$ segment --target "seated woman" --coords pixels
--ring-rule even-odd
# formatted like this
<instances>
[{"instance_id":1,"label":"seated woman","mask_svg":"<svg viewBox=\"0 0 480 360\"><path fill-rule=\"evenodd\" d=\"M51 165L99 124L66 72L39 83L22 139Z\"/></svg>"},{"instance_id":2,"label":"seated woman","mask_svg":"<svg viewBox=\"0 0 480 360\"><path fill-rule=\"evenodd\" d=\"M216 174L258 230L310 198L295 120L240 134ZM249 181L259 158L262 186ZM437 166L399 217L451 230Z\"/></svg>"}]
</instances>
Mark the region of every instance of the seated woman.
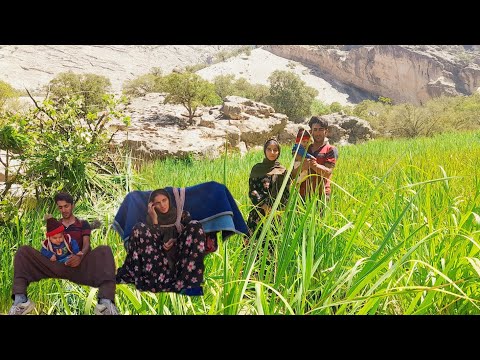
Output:
<instances>
[{"instance_id":1,"label":"seated woman","mask_svg":"<svg viewBox=\"0 0 480 360\"><path fill-rule=\"evenodd\" d=\"M205 248L205 235L201 223L192 219L188 211L183 211L183 205L179 204L178 208L173 203L168 192L164 189L159 189L152 192L149 199L147 223L139 222L133 227L129 243L127 255L123 265L117 270L116 283L128 283L135 284L136 288L143 291L160 292L175 292L187 295L204 295L201 285L203 281Z\"/></svg>"},{"instance_id":2,"label":"seated woman","mask_svg":"<svg viewBox=\"0 0 480 360\"><path fill-rule=\"evenodd\" d=\"M178 204L183 204L183 209L189 212L193 220L197 220L202 224L206 237L206 253L217 251L217 234L221 235L224 241L234 234L248 235L248 228L235 200L225 185L214 181L210 181L187 187L165 187L164 189L170 194L170 198L174 198L178 208ZM152 190L135 190L126 194L113 220L112 227L120 236L128 253L128 244L134 226L139 222L146 223L148 216L148 204ZM175 196L179 195L178 200Z\"/></svg>"},{"instance_id":3,"label":"seated woman","mask_svg":"<svg viewBox=\"0 0 480 360\"><path fill-rule=\"evenodd\" d=\"M281 150L280 145L276 139L268 139L264 145L264 153L265 157L262 162L254 165L251 171L249 179L249 196L252 202L255 206L250 212L248 217L247 224L251 234L255 231L262 216L266 216L270 212L271 208L277 197L287 172L286 168L281 165L278 160ZM283 192L280 204L284 206L288 200L289 196L289 191L290 177Z\"/></svg>"}]
</instances>

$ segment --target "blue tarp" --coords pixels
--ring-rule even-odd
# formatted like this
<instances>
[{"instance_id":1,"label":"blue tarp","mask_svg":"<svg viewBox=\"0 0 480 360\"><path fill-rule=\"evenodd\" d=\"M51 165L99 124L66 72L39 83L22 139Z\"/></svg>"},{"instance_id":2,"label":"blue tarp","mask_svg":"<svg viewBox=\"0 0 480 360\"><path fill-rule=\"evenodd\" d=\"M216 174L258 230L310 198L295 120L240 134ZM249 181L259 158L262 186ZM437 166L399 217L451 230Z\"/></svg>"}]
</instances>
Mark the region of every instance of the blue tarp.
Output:
<instances>
[{"instance_id":1,"label":"blue tarp","mask_svg":"<svg viewBox=\"0 0 480 360\"><path fill-rule=\"evenodd\" d=\"M226 185L212 181L185 188L185 198L184 209L190 213L193 220L197 220L201 222L206 233L221 231L224 240L235 233L244 235L248 235L248 228L237 205ZM116 214L112 227L118 232L125 242L129 239L133 226L138 222L145 222L147 215L147 205L148 199L152 190L146 191L133 191L127 194ZM166 191L170 194L172 200L174 199L172 187L165 187Z\"/></svg>"}]
</instances>

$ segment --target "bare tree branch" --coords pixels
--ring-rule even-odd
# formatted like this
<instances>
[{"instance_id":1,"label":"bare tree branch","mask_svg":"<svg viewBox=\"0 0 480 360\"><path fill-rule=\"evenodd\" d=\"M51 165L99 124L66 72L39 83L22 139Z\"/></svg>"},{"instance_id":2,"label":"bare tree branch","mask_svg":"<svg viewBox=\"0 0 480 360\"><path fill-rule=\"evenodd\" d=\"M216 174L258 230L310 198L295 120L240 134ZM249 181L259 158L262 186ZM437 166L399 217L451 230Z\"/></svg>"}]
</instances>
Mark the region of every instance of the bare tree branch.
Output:
<instances>
[{"instance_id":1,"label":"bare tree branch","mask_svg":"<svg viewBox=\"0 0 480 360\"><path fill-rule=\"evenodd\" d=\"M108 139L108 144L111 142L114 136L115 134L116 136L116 133L120 130L117 129L111 136L109 140Z\"/></svg>"},{"instance_id":2,"label":"bare tree branch","mask_svg":"<svg viewBox=\"0 0 480 360\"><path fill-rule=\"evenodd\" d=\"M7 168L7 164L3 161L1 157L0 158L0 163L6 168Z\"/></svg>"},{"instance_id":3,"label":"bare tree branch","mask_svg":"<svg viewBox=\"0 0 480 360\"><path fill-rule=\"evenodd\" d=\"M39 111L43 113L58 125L58 126L64 133L68 133L65 128L64 128L50 115L42 108L41 108L33 97L30 93L26 87L25 89L27 93L34 103L36 107Z\"/></svg>"},{"instance_id":4,"label":"bare tree branch","mask_svg":"<svg viewBox=\"0 0 480 360\"><path fill-rule=\"evenodd\" d=\"M90 143L94 143L99 133L100 132L101 132L105 125L106 121L102 123L103 120L106 119L107 115L107 112L104 112L96 123Z\"/></svg>"}]
</instances>

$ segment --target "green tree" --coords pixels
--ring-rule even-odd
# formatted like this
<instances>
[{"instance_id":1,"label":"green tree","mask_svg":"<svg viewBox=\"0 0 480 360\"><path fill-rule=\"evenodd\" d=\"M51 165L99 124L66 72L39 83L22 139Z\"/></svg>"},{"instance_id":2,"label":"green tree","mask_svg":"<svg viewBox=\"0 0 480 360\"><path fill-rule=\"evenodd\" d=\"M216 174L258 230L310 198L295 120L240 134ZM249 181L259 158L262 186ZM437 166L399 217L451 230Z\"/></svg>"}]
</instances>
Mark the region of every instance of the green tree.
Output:
<instances>
[{"instance_id":1,"label":"green tree","mask_svg":"<svg viewBox=\"0 0 480 360\"><path fill-rule=\"evenodd\" d=\"M321 101L317 99L314 99L311 106L311 110L310 111L311 115L317 115L319 116L329 114L331 113L330 107Z\"/></svg>"},{"instance_id":2,"label":"green tree","mask_svg":"<svg viewBox=\"0 0 480 360\"><path fill-rule=\"evenodd\" d=\"M134 79L125 81L123 88L123 94L135 97L143 96L148 93L156 92L157 78L154 74L144 74Z\"/></svg>"},{"instance_id":3,"label":"green tree","mask_svg":"<svg viewBox=\"0 0 480 360\"><path fill-rule=\"evenodd\" d=\"M379 96L378 99L378 101L386 105L392 105L393 103L392 99L387 97Z\"/></svg>"},{"instance_id":4,"label":"green tree","mask_svg":"<svg viewBox=\"0 0 480 360\"><path fill-rule=\"evenodd\" d=\"M246 79L242 77L236 80L234 74L229 74L225 75L220 75L214 78L214 84L216 93L223 99L227 96L232 95L238 96L250 99L256 101L264 103L269 104L269 88L265 85L257 84L253 84L249 83Z\"/></svg>"},{"instance_id":5,"label":"green tree","mask_svg":"<svg viewBox=\"0 0 480 360\"><path fill-rule=\"evenodd\" d=\"M144 96L145 94L153 92L164 92L164 78L162 69L159 67L152 67L149 73L141 75L131 80L127 80L123 85L123 94L134 97Z\"/></svg>"},{"instance_id":6,"label":"green tree","mask_svg":"<svg viewBox=\"0 0 480 360\"><path fill-rule=\"evenodd\" d=\"M236 90L234 85L235 75L231 74L227 74L225 75L220 75L216 76L213 80L213 82L215 89L216 94L222 99L223 99L227 96L231 95L235 95L235 90Z\"/></svg>"},{"instance_id":7,"label":"green tree","mask_svg":"<svg viewBox=\"0 0 480 360\"><path fill-rule=\"evenodd\" d=\"M388 120L389 122L387 126L392 130L393 135L402 137L413 138L419 136L430 136L435 132L434 130L437 124L437 118L429 116L430 114L426 108L417 106L410 104L402 104L395 107L390 115Z\"/></svg>"},{"instance_id":8,"label":"green tree","mask_svg":"<svg viewBox=\"0 0 480 360\"><path fill-rule=\"evenodd\" d=\"M390 136L393 129L389 126L393 123L390 119L390 114L394 108L394 106L388 106L381 102L372 100L364 100L358 104L354 106L353 111L353 115L365 120L369 122L373 129L381 134L384 134Z\"/></svg>"},{"instance_id":9,"label":"green tree","mask_svg":"<svg viewBox=\"0 0 480 360\"><path fill-rule=\"evenodd\" d=\"M241 77L235 81L234 86L235 91L234 95L240 96L246 98L271 105L269 102L269 98L270 92L269 88L265 85L257 84L252 84L248 82L245 78Z\"/></svg>"},{"instance_id":10,"label":"green tree","mask_svg":"<svg viewBox=\"0 0 480 360\"><path fill-rule=\"evenodd\" d=\"M334 113L342 111L343 107L342 106L339 102L334 102L330 104L330 110L333 114Z\"/></svg>"},{"instance_id":11,"label":"green tree","mask_svg":"<svg viewBox=\"0 0 480 360\"><path fill-rule=\"evenodd\" d=\"M65 102L71 97L77 97L83 99L82 112L87 115L90 112L97 112L104 108L103 97L109 90L111 84L109 79L104 76L93 74L76 74L71 71L59 74L49 82L48 88L51 94L52 101L53 100L60 103Z\"/></svg>"},{"instance_id":12,"label":"green tree","mask_svg":"<svg viewBox=\"0 0 480 360\"><path fill-rule=\"evenodd\" d=\"M15 89L9 84L6 82L0 80L0 110L3 108L8 99L13 98L15 98L19 96L19 91Z\"/></svg>"},{"instance_id":13,"label":"green tree","mask_svg":"<svg viewBox=\"0 0 480 360\"><path fill-rule=\"evenodd\" d=\"M272 105L269 100L270 92L269 87L265 85L259 84L253 84L250 89L250 90L247 94L247 98L251 98L251 99L265 104Z\"/></svg>"},{"instance_id":14,"label":"green tree","mask_svg":"<svg viewBox=\"0 0 480 360\"><path fill-rule=\"evenodd\" d=\"M193 124L193 118L198 115L194 114L200 105L207 106L221 104L222 101L216 93L214 85L203 79L197 74L185 72L186 73L172 73L165 77L165 90L168 94L165 99L165 103L182 104L188 112L188 116L190 124Z\"/></svg>"},{"instance_id":15,"label":"green tree","mask_svg":"<svg viewBox=\"0 0 480 360\"><path fill-rule=\"evenodd\" d=\"M277 111L286 114L293 122L302 122L310 113L310 109L314 98L318 95L318 91L315 89L306 85L304 81L300 79L300 77L292 72L275 70L268 79L270 83L270 92L269 101Z\"/></svg>"}]
</instances>

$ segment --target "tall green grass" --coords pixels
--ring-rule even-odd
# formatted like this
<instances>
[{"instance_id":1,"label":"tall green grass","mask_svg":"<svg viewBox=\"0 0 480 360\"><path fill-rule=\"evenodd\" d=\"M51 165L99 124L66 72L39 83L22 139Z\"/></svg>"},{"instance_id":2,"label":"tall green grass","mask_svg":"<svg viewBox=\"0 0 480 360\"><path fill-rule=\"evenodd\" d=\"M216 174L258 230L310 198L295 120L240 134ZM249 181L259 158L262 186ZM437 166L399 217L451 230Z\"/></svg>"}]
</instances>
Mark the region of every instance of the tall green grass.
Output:
<instances>
[{"instance_id":1,"label":"tall green grass","mask_svg":"<svg viewBox=\"0 0 480 360\"><path fill-rule=\"evenodd\" d=\"M449 134L403 141L375 140L364 144L339 148L340 156L332 178L332 198L326 208L321 199L313 198L305 203L293 189L286 209L271 213L261 231L256 232L246 247L241 236L235 235L224 241L220 238L219 249L205 258L204 297L189 297L171 293L155 294L137 291L132 285L118 285L116 303L123 314L480 314L480 238L480 133ZM129 189L152 189L167 186L189 186L211 180L226 183L246 220L251 205L248 196L248 177L251 167L264 157L260 149L243 156L229 152L219 159L206 161L168 159L145 166L130 182ZM96 289L77 285L64 280L45 280L29 286L29 295L38 305L38 313L75 314L91 314L95 303ZM14 253L20 244L30 244L38 248L43 235L42 209L28 213L11 228L1 228L0 257L1 261L0 312L6 312L11 304L10 296ZM106 202L100 197L93 199L94 206L78 204L78 216L101 217L105 225L92 234L92 245L107 244L112 247L117 265L121 265L126 255L119 236L108 227L127 188L115 202ZM283 147L280 161L291 170L290 147ZM269 244L273 244L273 253L267 251Z\"/></svg>"}]
</instances>

